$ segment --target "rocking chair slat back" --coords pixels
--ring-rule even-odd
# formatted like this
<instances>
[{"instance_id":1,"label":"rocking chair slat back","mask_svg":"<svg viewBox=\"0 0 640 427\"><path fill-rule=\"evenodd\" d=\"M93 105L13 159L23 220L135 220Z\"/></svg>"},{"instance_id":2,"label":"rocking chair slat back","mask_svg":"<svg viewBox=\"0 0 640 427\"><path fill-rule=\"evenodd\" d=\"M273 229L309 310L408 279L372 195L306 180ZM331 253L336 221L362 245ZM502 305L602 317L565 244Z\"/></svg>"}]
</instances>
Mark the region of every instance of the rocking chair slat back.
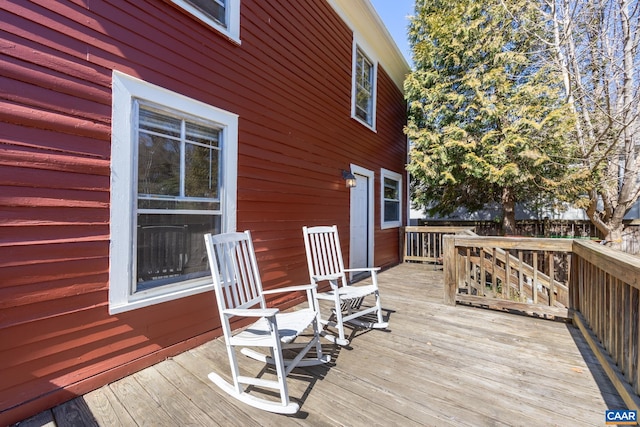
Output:
<instances>
[{"instance_id":1,"label":"rocking chair slat back","mask_svg":"<svg viewBox=\"0 0 640 427\"><path fill-rule=\"evenodd\" d=\"M308 233L308 239L307 258L313 261L308 264L310 276L323 276L339 274L344 275L344 269L339 240L337 237L337 226L325 226L323 227L314 227L313 232Z\"/></svg>"},{"instance_id":2,"label":"rocking chair slat back","mask_svg":"<svg viewBox=\"0 0 640 427\"><path fill-rule=\"evenodd\" d=\"M250 236L245 233L229 233L223 235L213 236L210 241L213 246L209 252L215 251L219 264L212 259L209 260L213 273L220 277L219 285L215 280L213 285L220 288L215 289L220 310L235 308L250 308L258 305L264 308L264 300L262 296L262 286Z\"/></svg>"}]
</instances>

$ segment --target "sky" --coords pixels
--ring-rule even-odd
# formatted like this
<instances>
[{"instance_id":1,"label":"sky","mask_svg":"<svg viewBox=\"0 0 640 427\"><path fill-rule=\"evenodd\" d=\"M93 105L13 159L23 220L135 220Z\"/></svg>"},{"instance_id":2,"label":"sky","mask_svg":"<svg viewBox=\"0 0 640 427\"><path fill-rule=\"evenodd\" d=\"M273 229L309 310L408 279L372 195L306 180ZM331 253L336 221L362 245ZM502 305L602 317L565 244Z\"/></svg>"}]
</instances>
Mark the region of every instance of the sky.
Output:
<instances>
[{"instance_id":1,"label":"sky","mask_svg":"<svg viewBox=\"0 0 640 427\"><path fill-rule=\"evenodd\" d=\"M412 15L414 10L414 0L370 0L382 20L401 51L404 55L408 63L411 64L411 58L410 49L406 34L407 32L408 21L407 16Z\"/></svg>"}]
</instances>

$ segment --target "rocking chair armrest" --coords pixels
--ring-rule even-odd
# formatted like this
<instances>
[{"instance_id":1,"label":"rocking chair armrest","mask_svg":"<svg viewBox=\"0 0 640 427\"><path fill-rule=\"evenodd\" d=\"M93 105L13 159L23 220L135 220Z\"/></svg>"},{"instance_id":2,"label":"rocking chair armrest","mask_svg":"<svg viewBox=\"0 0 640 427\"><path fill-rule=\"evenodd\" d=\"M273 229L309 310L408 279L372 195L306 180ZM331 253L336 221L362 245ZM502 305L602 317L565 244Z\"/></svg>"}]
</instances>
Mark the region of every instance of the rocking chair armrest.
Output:
<instances>
[{"instance_id":1,"label":"rocking chair armrest","mask_svg":"<svg viewBox=\"0 0 640 427\"><path fill-rule=\"evenodd\" d=\"M270 317L274 316L279 312L279 308L268 308L264 309L257 308L253 309L227 309L223 311L223 314L229 316L255 317Z\"/></svg>"},{"instance_id":2,"label":"rocking chair armrest","mask_svg":"<svg viewBox=\"0 0 640 427\"><path fill-rule=\"evenodd\" d=\"M369 267L365 268L356 268L344 269L344 272L366 272L364 271L376 272L380 271L381 268L379 267Z\"/></svg>"},{"instance_id":3,"label":"rocking chair armrest","mask_svg":"<svg viewBox=\"0 0 640 427\"><path fill-rule=\"evenodd\" d=\"M317 285L313 284L307 284L305 285L290 286L286 287L278 288L267 290L263 290L263 295L271 294L288 292L292 292L309 290L313 289L317 287Z\"/></svg>"},{"instance_id":4,"label":"rocking chair armrest","mask_svg":"<svg viewBox=\"0 0 640 427\"><path fill-rule=\"evenodd\" d=\"M340 285L336 282L342 278L342 274L330 274L328 275L319 275L313 276L313 280L317 282L319 282L328 281L332 289L338 289Z\"/></svg>"},{"instance_id":5,"label":"rocking chair armrest","mask_svg":"<svg viewBox=\"0 0 640 427\"><path fill-rule=\"evenodd\" d=\"M336 273L332 274L324 275L314 275L313 278L316 282L325 281L334 281L340 279L342 276L342 274Z\"/></svg>"}]
</instances>

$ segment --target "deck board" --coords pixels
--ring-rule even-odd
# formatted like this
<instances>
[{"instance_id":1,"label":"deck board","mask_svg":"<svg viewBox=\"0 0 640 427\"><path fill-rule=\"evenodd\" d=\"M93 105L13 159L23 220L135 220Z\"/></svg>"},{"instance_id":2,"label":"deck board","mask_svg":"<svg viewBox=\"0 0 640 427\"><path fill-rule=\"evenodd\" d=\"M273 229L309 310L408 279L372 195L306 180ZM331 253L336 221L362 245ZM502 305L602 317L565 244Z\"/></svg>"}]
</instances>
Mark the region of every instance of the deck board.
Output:
<instances>
[{"instance_id":1,"label":"deck board","mask_svg":"<svg viewBox=\"0 0 640 427\"><path fill-rule=\"evenodd\" d=\"M93 417L97 425L103 426L126 427L135 426L136 422L128 411L121 403L109 385L107 385L89 393L78 399L82 399L86 402L87 406L91 408Z\"/></svg>"},{"instance_id":2,"label":"deck board","mask_svg":"<svg viewBox=\"0 0 640 427\"><path fill-rule=\"evenodd\" d=\"M350 347L340 348L327 343L322 346L333 355L328 366L297 369L288 379L291 398L301 404L301 411L293 416L271 414L247 406L226 395L207 379L207 373L215 371L229 378L225 346L219 338L30 419L28 425L38 425L37 420L47 420L48 425L74 425L69 418L86 417L87 425L175 425L312 426L359 425L445 426L524 425L528 426L603 425L605 410L626 408L578 330L571 324L458 305L454 307L445 305L442 271L430 265L404 264L381 273L379 279L383 306L389 317L389 331L355 331ZM273 371L240 356L240 366L269 377Z\"/></svg>"}]
</instances>

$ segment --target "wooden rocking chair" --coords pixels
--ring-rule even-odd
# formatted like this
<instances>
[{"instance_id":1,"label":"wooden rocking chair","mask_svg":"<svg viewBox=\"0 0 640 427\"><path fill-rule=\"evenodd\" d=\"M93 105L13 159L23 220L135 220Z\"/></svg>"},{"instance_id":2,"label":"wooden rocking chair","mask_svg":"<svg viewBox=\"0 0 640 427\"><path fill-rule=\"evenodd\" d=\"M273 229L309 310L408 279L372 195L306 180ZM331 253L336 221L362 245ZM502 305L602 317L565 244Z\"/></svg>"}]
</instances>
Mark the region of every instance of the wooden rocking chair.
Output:
<instances>
[{"instance_id":1,"label":"wooden rocking chair","mask_svg":"<svg viewBox=\"0 0 640 427\"><path fill-rule=\"evenodd\" d=\"M309 273L312 283L316 284L326 281L330 284L331 290L324 292L316 292L316 298L320 300L328 300L334 303L333 312L336 321L321 318L321 323L338 328L338 337L327 335L324 330L322 335L340 345L348 345L349 341L345 338L344 327L345 322L365 328L385 329L389 323L383 321L377 278L379 267L346 269L344 267L338 235L337 226L332 226L303 227L304 240ZM346 273L368 272L371 274L372 285L352 285L347 281ZM363 306L363 300L369 296L376 299L372 306ZM374 314L376 318L372 321L368 319L362 320L364 316Z\"/></svg>"},{"instance_id":2,"label":"wooden rocking chair","mask_svg":"<svg viewBox=\"0 0 640 427\"><path fill-rule=\"evenodd\" d=\"M289 287L263 291L251 237L249 231L216 235L206 234L205 241L227 350L230 364L233 383L229 383L216 373L210 373L208 377L224 391L243 402L260 409L277 413L290 414L296 413L299 409L298 403L290 402L286 380L286 376L297 366L306 366L322 364L330 361L330 355L323 355L319 337L318 313L313 300L313 291L315 284ZM276 308L267 308L264 296L271 293L306 291L310 307L295 311L282 313ZM244 355L262 362L275 365L278 380L270 380L240 375L235 347L244 347L240 350ZM255 396L244 389L244 385L274 389L279 391L280 402ZM239 317L257 318L255 322L240 331L231 331L232 319ZM313 333L308 341L301 343L293 341L309 326ZM282 351L290 348L300 349L294 359L284 360ZM244 346L269 348L269 355ZM304 357L315 347L316 354L308 359Z\"/></svg>"}]
</instances>

